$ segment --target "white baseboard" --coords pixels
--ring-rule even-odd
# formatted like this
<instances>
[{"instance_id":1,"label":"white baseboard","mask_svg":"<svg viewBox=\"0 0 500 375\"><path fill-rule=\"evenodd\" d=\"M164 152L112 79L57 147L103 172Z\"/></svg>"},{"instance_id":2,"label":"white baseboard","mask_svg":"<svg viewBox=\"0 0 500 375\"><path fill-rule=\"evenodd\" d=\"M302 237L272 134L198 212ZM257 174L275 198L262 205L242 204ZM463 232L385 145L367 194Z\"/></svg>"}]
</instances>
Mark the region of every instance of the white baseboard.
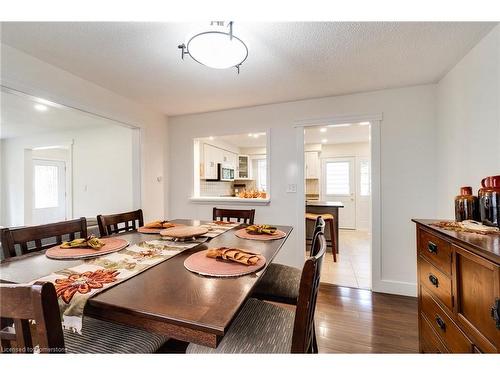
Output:
<instances>
[{"instance_id":1,"label":"white baseboard","mask_svg":"<svg viewBox=\"0 0 500 375\"><path fill-rule=\"evenodd\" d=\"M372 291L376 292L408 296L417 297L417 286L415 283L411 283L392 280L383 280L375 281L375 279L373 284Z\"/></svg>"}]
</instances>

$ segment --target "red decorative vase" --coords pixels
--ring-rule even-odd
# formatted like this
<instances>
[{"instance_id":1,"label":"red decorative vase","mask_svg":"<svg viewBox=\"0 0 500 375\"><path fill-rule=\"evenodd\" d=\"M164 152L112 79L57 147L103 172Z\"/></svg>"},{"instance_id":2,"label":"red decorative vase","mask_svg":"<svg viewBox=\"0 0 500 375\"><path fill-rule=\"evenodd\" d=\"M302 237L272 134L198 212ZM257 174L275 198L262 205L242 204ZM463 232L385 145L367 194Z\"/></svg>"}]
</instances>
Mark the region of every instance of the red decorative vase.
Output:
<instances>
[{"instance_id":1,"label":"red decorative vase","mask_svg":"<svg viewBox=\"0 0 500 375\"><path fill-rule=\"evenodd\" d=\"M458 222L465 220L479 220L479 213L478 198L472 195L472 187L461 187L460 191L460 195L455 197L455 220Z\"/></svg>"},{"instance_id":2,"label":"red decorative vase","mask_svg":"<svg viewBox=\"0 0 500 375\"><path fill-rule=\"evenodd\" d=\"M500 175L495 176L491 176L484 178L481 182L481 187L478 192L479 200L479 208L481 221L484 225L500 227Z\"/></svg>"}]
</instances>

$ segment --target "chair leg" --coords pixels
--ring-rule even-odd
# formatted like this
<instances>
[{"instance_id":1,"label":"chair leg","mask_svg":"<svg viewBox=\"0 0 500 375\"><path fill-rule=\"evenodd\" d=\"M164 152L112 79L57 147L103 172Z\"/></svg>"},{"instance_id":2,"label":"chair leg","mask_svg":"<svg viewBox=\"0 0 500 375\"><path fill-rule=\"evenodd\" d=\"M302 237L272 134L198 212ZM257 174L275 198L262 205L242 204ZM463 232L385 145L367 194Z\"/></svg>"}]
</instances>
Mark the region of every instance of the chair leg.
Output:
<instances>
[{"instance_id":1,"label":"chair leg","mask_svg":"<svg viewBox=\"0 0 500 375\"><path fill-rule=\"evenodd\" d=\"M312 349L312 353L314 354L318 354L319 352L319 350L317 342L316 332L314 323L313 322L313 326Z\"/></svg>"},{"instance_id":2,"label":"chair leg","mask_svg":"<svg viewBox=\"0 0 500 375\"><path fill-rule=\"evenodd\" d=\"M334 220L329 220L330 234L331 238L331 245L333 257L334 262L338 261L337 260L336 253L336 238L334 228Z\"/></svg>"}]
</instances>

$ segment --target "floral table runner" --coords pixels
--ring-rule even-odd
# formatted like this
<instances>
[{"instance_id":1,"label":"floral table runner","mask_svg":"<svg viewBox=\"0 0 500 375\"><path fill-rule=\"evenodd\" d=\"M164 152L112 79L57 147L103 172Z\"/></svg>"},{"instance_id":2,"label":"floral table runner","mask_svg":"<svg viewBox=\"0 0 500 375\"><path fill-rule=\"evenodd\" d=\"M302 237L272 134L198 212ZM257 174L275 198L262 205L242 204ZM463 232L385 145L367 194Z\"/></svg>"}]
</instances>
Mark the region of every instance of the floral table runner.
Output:
<instances>
[{"instance_id":1,"label":"floral table runner","mask_svg":"<svg viewBox=\"0 0 500 375\"><path fill-rule=\"evenodd\" d=\"M197 241L183 242L175 242L163 239L146 241L128 247L117 252L86 260L80 265L58 271L34 281L50 281L55 285L61 316L63 328L81 333L84 307L88 299L94 295L110 287L126 280L157 264L162 262L183 251L198 245L207 240L203 238Z\"/></svg>"},{"instance_id":2,"label":"floral table runner","mask_svg":"<svg viewBox=\"0 0 500 375\"><path fill-rule=\"evenodd\" d=\"M243 223L235 222L230 222L216 221L211 223L201 224L200 226L208 229L208 233L207 233L203 235L204 237L213 238L225 232L242 224Z\"/></svg>"}]
</instances>

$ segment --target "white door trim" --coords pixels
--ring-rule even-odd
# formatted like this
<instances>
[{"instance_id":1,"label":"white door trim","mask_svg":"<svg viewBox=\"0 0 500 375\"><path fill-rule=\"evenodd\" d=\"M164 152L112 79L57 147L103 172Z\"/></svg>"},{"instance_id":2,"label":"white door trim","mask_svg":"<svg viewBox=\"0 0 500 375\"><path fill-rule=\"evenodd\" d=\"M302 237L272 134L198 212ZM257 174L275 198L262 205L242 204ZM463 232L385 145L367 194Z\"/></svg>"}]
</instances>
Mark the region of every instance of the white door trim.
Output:
<instances>
[{"instance_id":1,"label":"white door trim","mask_svg":"<svg viewBox=\"0 0 500 375\"><path fill-rule=\"evenodd\" d=\"M371 203L372 207L371 214L371 256L372 278L372 290L378 292L383 292L412 295L414 294L414 290L408 293L409 289L414 288L413 284L409 287L396 281L382 279L381 228L381 210L380 165L381 159L380 154L381 132L380 130L383 113L368 115L346 115L317 119L307 119L295 121L293 125L296 129L296 147L298 168L297 173L298 182L297 187L297 194L298 196L296 210L297 214L296 219L297 236L299 243L305 243L305 201L304 156L304 128L313 126L330 125L344 123L363 122L365 121L370 122L370 137L371 181L372 199Z\"/></svg>"}]
</instances>

